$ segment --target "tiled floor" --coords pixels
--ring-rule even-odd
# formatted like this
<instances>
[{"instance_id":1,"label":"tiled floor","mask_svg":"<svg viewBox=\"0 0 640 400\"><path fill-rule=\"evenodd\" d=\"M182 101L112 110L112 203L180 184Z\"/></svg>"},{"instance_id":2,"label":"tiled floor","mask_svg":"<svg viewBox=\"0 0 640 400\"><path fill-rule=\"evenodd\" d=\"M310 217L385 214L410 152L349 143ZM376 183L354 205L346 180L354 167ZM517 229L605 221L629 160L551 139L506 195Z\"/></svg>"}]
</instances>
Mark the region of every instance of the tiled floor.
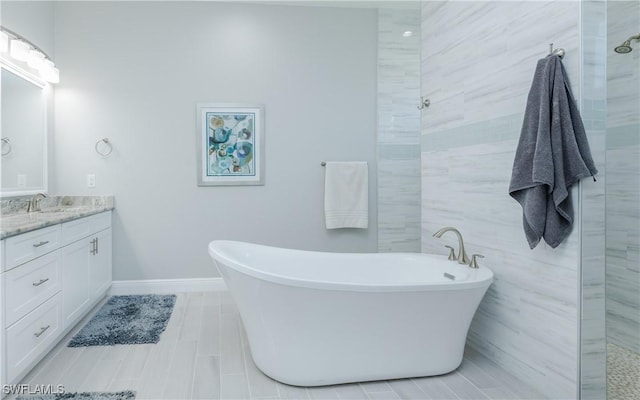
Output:
<instances>
[{"instance_id":1,"label":"tiled floor","mask_svg":"<svg viewBox=\"0 0 640 400\"><path fill-rule=\"evenodd\" d=\"M607 346L607 386L609 400L635 400L640 399L640 355L622 347L609 343Z\"/></svg>"},{"instance_id":2,"label":"tiled floor","mask_svg":"<svg viewBox=\"0 0 640 400\"><path fill-rule=\"evenodd\" d=\"M68 340L84 323L82 323L35 368L22 382L31 385L63 384L66 391L109 391L132 390L137 391L137 399L384 399L543 399L542 395L474 351L468 350L462 365L457 371L443 376L308 388L287 386L271 379L260 372L253 363L243 328L235 306L227 292L179 294L172 317L158 344L73 348L65 347Z\"/></svg>"}]
</instances>

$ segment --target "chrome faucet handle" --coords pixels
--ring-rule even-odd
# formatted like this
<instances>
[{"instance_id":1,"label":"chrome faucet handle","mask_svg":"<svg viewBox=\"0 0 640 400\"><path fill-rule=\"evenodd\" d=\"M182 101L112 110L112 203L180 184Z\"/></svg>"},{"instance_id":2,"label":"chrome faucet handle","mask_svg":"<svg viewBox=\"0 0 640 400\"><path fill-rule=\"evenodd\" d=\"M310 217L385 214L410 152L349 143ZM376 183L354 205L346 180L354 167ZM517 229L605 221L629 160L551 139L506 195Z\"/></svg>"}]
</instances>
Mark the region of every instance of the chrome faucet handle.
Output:
<instances>
[{"instance_id":1,"label":"chrome faucet handle","mask_svg":"<svg viewBox=\"0 0 640 400\"><path fill-rule=\"evenodd\" d=\"M469 265L470 261L466 253L462 236L460 232L456 229L452 227L444 227L439 230L433 234L433 237L440 238L445 232L451 231L455 233L458 239L459 245L459 250L457 258L458 263L461 264Z\"/></svg>"},{"instance_id":2,"label":"chrome faucet handle","mask_svg":"<svg viewBox=\"0 0 640 400\"><path fill-rule=\"evenodd\" d=\"M48 195L44 193L37 193L30 199L28 204L27 211L28 212L34 212L41 211L39 202L41 199L48 198Z\"/></svg>"},{"instance_id":3,"label":"chrome faucet handle","mask_svg":"<svg viewBox=\"0 0 640 400\"><path fill-rule=\"evenodd\" d=\"M454 248L452 246L446 245L445 246L443 246L449 249L450 249L449 255L448 256L448 260L456 260L457 257L456 257Z\"/></svg>"},{"instance_id":4,"label":"chrome faucet handle","mask_svg":"<svg viewBox=\"0 0 640 400\"><path fill-rule=\"evenodd\" d=\"M484 258L484 255L478 254L473 254L471 260L468 267L476 269L480 267L479 266L477 262L477 258Z\"/></svg>"}]
</instances>

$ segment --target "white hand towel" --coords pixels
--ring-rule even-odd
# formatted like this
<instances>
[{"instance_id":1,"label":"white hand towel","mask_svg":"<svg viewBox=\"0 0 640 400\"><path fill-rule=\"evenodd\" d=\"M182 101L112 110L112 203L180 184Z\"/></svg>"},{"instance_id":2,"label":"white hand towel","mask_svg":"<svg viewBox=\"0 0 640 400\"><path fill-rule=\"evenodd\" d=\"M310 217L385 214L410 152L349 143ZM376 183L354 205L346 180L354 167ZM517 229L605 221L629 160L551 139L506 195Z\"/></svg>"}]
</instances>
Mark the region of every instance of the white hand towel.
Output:
<instances>
[{"instance_id":1,"label":"white hand towel","mask_svg":"<svg viewBox=\"0 0 640 400\"><path fill-rule=\"evenodd\" d=\"M368 228L368 167L367 162L327 162L325 174L325 220L327 229L350 228Z\"/></svg>"}]
</instances>

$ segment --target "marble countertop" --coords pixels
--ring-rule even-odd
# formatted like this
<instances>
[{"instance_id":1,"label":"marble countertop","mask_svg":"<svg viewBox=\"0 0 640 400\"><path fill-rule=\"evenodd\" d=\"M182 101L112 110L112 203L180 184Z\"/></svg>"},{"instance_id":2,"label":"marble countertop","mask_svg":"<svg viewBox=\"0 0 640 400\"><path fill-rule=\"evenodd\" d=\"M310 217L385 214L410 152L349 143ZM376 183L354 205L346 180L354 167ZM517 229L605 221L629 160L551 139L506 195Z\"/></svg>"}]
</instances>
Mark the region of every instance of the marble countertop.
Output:
<instances>
[{"instance_id":1,"label":"marble countertop","mask_svg":"<svg viewBox=\"0 0 640 400\"><path fill-rule=\"evenodd\" d=\"M113 197L102 197L98 200L93 198L88 200L86 197L78 201L77 198L64 197L59 199L48 200L47 204L42 204L41 211L33 212L23 212L22 208L14 212L9 212L5 207L0 218L0 239L4 239L16 235L92 215L107 211L114 210Z\"/></svg>"}]
</instances>

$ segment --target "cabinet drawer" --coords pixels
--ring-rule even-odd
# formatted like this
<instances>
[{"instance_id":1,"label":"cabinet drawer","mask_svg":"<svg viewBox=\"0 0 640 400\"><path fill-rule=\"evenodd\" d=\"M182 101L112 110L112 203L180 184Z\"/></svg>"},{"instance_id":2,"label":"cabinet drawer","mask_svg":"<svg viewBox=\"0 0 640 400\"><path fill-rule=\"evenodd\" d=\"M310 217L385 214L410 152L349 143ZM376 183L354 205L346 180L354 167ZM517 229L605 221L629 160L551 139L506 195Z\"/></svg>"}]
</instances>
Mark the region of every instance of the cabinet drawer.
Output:
<instances>
[{"instance_id":1,"label":"cabinet drawer","mask_svg":"<svg viewBox=\"0 0 640 400\"><path fill-rule=\"evenodd\" d=\"M3 271L4 271L5 259L5 240L0 240L0 272Z\"/></svg>"},{"instance_id":2,"label":"cabinet drawer","mask_svg":"<svg viewBox=\"0 0 640 400\"><path fill-rule=\"evenodd\" d=\"M11 237L5 240L5 270L8 270L58 248L59 244L59 239L60 225L51 226Z\"/></svg>"},{"instance_id":3,"label":"cabinet drawer","mask_svg":"<svg viewBox=\"0 0 640 400\"><path fill-rule=\"evenodd\" d=\"M91 226L90 229L93 234L97 232L111 227L111 211L109 211L98 214L89 217Z\"/></svg>"},{"instance_id":4,"label":"cabinet drawer","mask_svg":"<svg viewBox=\"0 0 640 400\"><path fill-rule=\"evenodd\" d=\"M6 273L4 284L4 292L6 296L5 304L6 326L9 326L30 312L51 297L61 289L60 278L60 264L59 249L11 270Z\"/></svg>"},{"instance_id":5,"label":"cabinet drawer","mask_svg":"<svg viewBox=\"0 0 640 400\"><path fill-rule=\"evenodd\" d=\"M65 246L76 241L84 238L92 234L110 227L111 225L111 212L105 212L99 214L64 223L61 225L60 246Z\"/></svg>"},{"instance_id":6,"label":"cabinet drawer","mask_svg":"<svg viewBox=\"0 0 640 400\"><path fill-rule=\"evenodd\" d=\"M76 241L84 238L88 236L92 233L91 228L91 217L82 218L61 224L60 241L60 246L65 246Z\"/></svg>"},{"instance_id":7,"label":"cabinet drawer","mask_svg":"<svg viewBox=\"0 0 640 400\"><path fill-rule=\"evenodd\" d=\"M17 377L36 362L40 360L44 353L58 338L62 330L61 320L62 310L61 294L57 294L25 317L6 330L6 375L8 383L13 383Z\"/></svg>"}]
</instances>

